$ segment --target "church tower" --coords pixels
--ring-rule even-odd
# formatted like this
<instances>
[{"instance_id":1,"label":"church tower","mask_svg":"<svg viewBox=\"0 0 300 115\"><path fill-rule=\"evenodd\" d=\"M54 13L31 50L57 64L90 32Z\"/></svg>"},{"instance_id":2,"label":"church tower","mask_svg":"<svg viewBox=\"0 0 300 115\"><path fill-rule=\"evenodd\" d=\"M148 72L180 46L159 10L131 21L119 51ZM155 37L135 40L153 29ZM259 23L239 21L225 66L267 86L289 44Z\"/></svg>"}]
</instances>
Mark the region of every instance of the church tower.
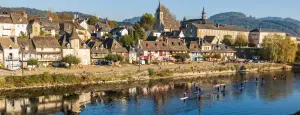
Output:
<instances>
[{"instance_id":1,"label":"church tower","mask_svg":"<svg viewBox=\"0 0 300 115\"><path fill-rule=\"evenodd\" d=\"M205 8L203 6L202 15L203 24L206 24L206 15Z\"/></svg>"},{"instance_id":2,"label":"church tower","mask_svg":"<svg viewBox=\"0 0 300 115\"><path fill-rule=\"evenodd\" d=\"M156 11L156 15L155 16L156 20L155 25L155 30L157 30L159 32L163 32L164 30L164 26L163 28L164 22L164 14L162 6L159 0L159 5Z\"/></svg>"}]
</instances>

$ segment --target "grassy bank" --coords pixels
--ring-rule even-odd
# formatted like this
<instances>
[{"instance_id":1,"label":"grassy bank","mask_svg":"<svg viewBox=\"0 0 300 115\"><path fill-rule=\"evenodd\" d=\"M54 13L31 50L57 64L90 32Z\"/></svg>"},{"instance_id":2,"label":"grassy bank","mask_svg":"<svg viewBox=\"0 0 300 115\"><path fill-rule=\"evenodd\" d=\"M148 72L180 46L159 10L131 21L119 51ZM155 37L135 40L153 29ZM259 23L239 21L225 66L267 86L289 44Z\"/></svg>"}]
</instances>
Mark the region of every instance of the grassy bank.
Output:
<instances>
[{"instance_id":1,"label":"grassy bank","mask_svg":"<svg viewBox=\"0 0 300 115\"><path fill-rule=\"evenodd\" d=\"M189 78L188 76L192 75L198 77L202 75L206 77L211 77L207 75L213 74L217 75L219 74L221 75L225 73L234 73L241 70L246 71L259 71L277 69L281 69L285 65L275 64L251 65L245 64L247 65L220 65L208 68L209 67L197 67L197 66L186 68L181 68L181 67L169 69L156 69L150 68L146 70L142 71L137 71L133 73L124 73L118 74L110 72L110 74L98 74L90 72L86 72L79 74L54 74L44 73L39 75L19 76L12 76L0 77L0 89L15 89L45 87L64 86L68 85L72 85L83 84L83 85L94 84L115 83L126 82L139 81L155 79L162 79L171 78L178 79Z\"/></svg>"}]
</instances>

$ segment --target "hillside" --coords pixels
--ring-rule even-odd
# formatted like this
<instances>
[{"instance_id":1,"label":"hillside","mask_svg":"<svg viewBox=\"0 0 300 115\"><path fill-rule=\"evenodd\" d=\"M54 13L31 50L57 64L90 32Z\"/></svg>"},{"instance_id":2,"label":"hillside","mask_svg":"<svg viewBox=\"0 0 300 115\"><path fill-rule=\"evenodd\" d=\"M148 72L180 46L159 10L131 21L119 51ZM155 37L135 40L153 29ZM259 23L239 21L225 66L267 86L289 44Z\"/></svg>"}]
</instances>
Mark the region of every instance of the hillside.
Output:
<instances>
[{"instance_id":1,"label":"hillside","mask_svg":"<svg viewBox=\"0 0 300 115\"><path fill-rule=\"evenodd\" d=\"M123 20L122 22L128 22L132 24L133 24L138 21L140 21L141 17L134 17L132 18Z\"/></svg>"},{"instance_id":2,"label":"hillside","mask_svg":"<svg viewBox=\"0 0 300 115\"><path fill-rule=\"evenodd\" d=\"M32 15L37 15L41 17L44 17L46 12L48 11L36 9L34 8L18 7L10 7L12 8L5 7L1 7L0 11L1 13L5 11L9 13L13 11L19 10L23 10L26 11L27 14ZM55 12L59 14L61 13L65 13L64 12L69 14L73 16L75 15L73 14L77 14L81 17L84 18L88 18L92 16L93 15L87 14L85 14L80 12L64 11L62 12Z\"/></svg>"},{"instance_id":3,"label":"hillside","mask_svg":"<svg viewBox=\"0 0 300 115\"><path fill-rule=\"evenodd\" d=\"M237 12L225 12L227 13L222 13L211 16L212 17L208 18L216 23L231 24L247 28L248 29L260 28L269 29L275 29L295 35L299 36L300 34L300 28L299 21L292 19L288 18L284 19L280 18L263 18L257 19L251 16L247 17L245 14Z\"/></svg>"}]
</instances>

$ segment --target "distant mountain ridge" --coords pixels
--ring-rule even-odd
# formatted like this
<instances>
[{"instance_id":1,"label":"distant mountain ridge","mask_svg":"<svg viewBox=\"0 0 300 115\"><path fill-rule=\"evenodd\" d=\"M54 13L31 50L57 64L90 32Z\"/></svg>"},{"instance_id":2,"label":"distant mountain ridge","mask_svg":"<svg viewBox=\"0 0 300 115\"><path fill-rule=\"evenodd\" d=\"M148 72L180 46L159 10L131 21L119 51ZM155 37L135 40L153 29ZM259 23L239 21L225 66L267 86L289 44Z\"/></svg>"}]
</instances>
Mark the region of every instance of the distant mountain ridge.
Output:
<instances>
[{"instance_id":1,"label":"distant mountain ridge","mask_svg":"<svg viewBox=\"0 0 300 115\"><path fill-rule=\"evenodd\" d=\"M140 21L141 17L134 17L129 19L125 19L121 22L128 22L132 24L134 24L136 22Z\"/></svg>"},{"instance_id":2,"label":"distant mountain ridge","mask_svg":"<svg viewBox=\"0 0 300 115\"><path fill-rule=\"evenodd\" d=\"M249 29L261 28L266 29L274 29L288 33L298 36L300 35L300 21L294 19L288 18L271 17L261 18L257 19L257 18L251 16L247 17L245 14L238 12L224 12L226 13L222 13L211 16L212 17L208 18L216 23L230 24L240 26Z\"/></svg>"}]
</instances>

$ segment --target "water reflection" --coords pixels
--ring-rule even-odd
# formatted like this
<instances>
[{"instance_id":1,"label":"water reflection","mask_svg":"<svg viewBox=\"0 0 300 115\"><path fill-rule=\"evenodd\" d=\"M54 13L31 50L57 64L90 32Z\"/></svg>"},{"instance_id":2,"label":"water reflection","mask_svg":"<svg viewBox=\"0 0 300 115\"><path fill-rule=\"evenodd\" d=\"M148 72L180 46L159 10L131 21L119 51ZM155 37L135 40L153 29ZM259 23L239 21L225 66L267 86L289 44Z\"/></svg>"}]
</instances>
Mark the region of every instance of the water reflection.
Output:
<instances>
[{"instance_id":1,"label":"water reflection","mask_svg":"<svg viewBox=\"0 0 300 115\"><path fill-rule=\"evenodd\" d=\"M63 88L52 91L41 90L29 91L25 93L20 91L4 92L0 94L0 107L1 115L30 115L59 114L64 115L81 114L85 115L92 114L163 114L248 114L278 114L282 112L286 114L292 113L300 109L295 103L299 103L300 99L294 98L300 95L300 85L299 78L289 71L278 72L253 73L245 74L240 74L228 76L219 76L208 79L173 80L151 81L144 83L137 83L125 84L117 86L116 85L75 87L76 88ZM199 86L204 94L200 97L195 95L192 90L195 85ZM226 88L218 90L212 86L216 83L221 84L226 84ZM288 76L287 80L273 80L272 75L280 76ZM180 98L183 96L183 92L187 92L190 98L181 102ZM292 106L294 107L285 108L282 106ZM278 106L283 108L275 110ZM256 104L256 106L248 106L252 104ZM105 90L112 88L116 90ZM278 105L271 105L278 102ZM295 100L290 102L291 98ZM247 111L255 108L255 110ZM264 82L261 81L263 77ZM261 82L255 82L258 80Z\"/></svg>"}]
</instances>

